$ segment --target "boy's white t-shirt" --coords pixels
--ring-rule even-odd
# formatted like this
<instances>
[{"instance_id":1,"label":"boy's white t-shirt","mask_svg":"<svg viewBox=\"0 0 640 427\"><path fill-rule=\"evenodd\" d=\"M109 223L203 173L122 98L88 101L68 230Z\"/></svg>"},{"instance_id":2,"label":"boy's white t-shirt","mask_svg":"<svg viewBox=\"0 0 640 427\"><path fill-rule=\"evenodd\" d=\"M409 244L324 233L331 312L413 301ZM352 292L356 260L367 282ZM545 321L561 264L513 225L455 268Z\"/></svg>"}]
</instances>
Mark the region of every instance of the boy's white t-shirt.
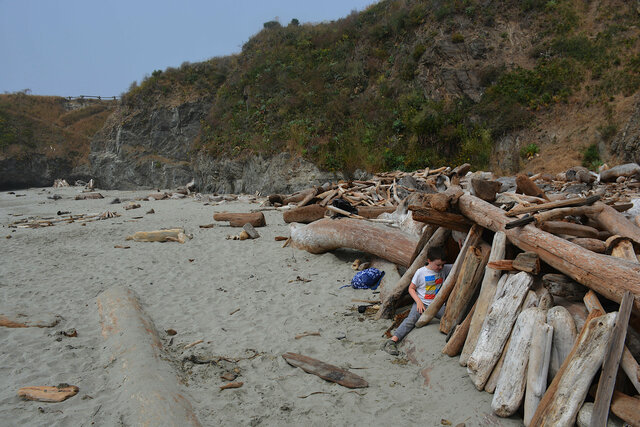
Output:
<instances>
[{"instance_id":1,"label":"boy's white t-shirt","mask_svg":"<svg viewBox=\"0 0 640 427\"><path fill-rule=\"evenodd\" d=\"M427 306L432 302L452 268L452 264L446 264L438 274L425 266L422 267L417 270L413 277L412 282L416 287L417 293L424 305Z\"/></svg>"}]
</instances>

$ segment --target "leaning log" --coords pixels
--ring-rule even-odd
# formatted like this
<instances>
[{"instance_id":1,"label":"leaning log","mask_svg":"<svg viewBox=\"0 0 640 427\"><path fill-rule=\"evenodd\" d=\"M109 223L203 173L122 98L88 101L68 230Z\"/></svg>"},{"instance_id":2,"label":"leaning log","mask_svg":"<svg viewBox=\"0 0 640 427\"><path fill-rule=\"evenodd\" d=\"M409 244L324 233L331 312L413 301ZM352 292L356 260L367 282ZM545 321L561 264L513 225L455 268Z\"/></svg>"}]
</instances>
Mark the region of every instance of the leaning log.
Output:
<instances>
[{"instance_id":1,"label":"leaning log","mask_svg":"<svg viewBox=\"0 0 640 427\"><path fill-rule=\"evenodd\" d=\"M415 273L418 269L426 264L428 250L432 247L436 247L443 246L450 235L450 231L444 228L438 228L418 255L412 262L410 267L406 271L401 278L390 291L386 293L385 297L382 301L381 307L376 314L376 319L389 318L393 317L396 303L407 290L412 280Z\"/></svg>"},{"instance_id":2,"label":"leaning log","mask_svg":"<svg viewBox=\"0 0 640 427\"><path fill-rule=\"evenodd\" d=\"M372 254L408 268L418 239L399 230L373 223L349 218L332 219L325 218L306 225L291 223L290 228L291 242L296 248L316 254L323 253L341 248L353 249Z\"/></svg>"},{"instance_id":3,"label":"leaning log","mask_svg":"<svg viewBox=\"0 0 640 427\"><path fill-rule=\"evenodd\" d=\"M630 290L635 297L634 304L634 311L640 314L640 264L591 252L579 246L529 225L520 228L505 230L505 225L509 221L503 211L471 195L462 195L458 202L458 206L463 214L483 227L496 231L504 231L511 242L525 251L536 252L543 261L577 281L613 301L620 302L625 291Z\"/></svg>"},{"instance_id":4,"label":"leaning log","mask_svg":"<svg viewBox=\"0 0 640 427\"><path fill-rule=\"evenodd\" d=\"M373 219L377 218L380 214L385 213L393 213L397 208L394 206L388 207L390 206L360 206L356 209L358 209L358 215L369 219Z\"/></svg>"},{"instance_id":5,"label":"leaning log","mask_svg":"<svg viewBox=\"0 0 640 427\"><path fill-rule=\"evenodd\" d=\"M511 341L497 383L491 406L495 414L501 417L507 417L514 414L520 406L523 400L527 379L526 375L530 352L531 342L534 330L540 328L545 322L545 315L543 310L535 307L522 311L519 315L511 334Z\"/></svg>"},{"instance_id":6,"label":"leaning log","mask_svg":"<svg viewBox=\"0 0 640 427\"><path fill-rule=\"evenodd\" d=\"M262 227L266 225L265 218L263 212L247 213L237 213L221 212L219 213L214 213L213 219L217 221L228 221L231 227L241 227L248 223L255 227Z\"/></svg>"},{"instance_id":7,"label":"leaning log","mask_svg":"<svg viewBox=\"0 0 640 427\"><path fill-rule=\"evenodd\" d=\"M586 325L571 353L560 372L556 377L545 394L531 421L531 425L538 426L571 426L575 421L578 412L584 401L591 383L602 363L609 338L614 325L617 313L611 313L605 315L592 318Z\"/></svg>"},{"instance_id":8,"label":"leaning log","mask_svg":"<svg viewBox=\"0 0 640 427\"><path fill-rule=\"evenodd\" d=\"M553 327L545 323L533 331L527 371L527 383L524 406L524 425L528 426L547 388L548 371L552 346Z\"/></svg>"},{"instance_id":9,"label":"leaning log","mask_svg":"<svg viewBox=\"0 0 640 427\"><path fill-rule=\"evenodd\" d=\"M567 309L561 306L555 306L548 310L547 315L547 323L553 328L553 332L551 352L551 357L549 367L549 378L553 379L558 372L562 364L570 352L575 342L577 336L577 332L573 318Z\"/></svg>"},{"instance_id":10,"label":"leaning log","mask_svg":"<svg viewBox=\"0 0 640 427\"><path fill-rule=\"evenodd\" d=\"M502 273L500 270L495 270L486 266L485 272L480 291L465 343L460 358L460 364L465 367L469 357L475 348L482 325L487 312L496 292L498 282ZM506 243L506 236L503 232L499 232L494 235L489 261L495 261L504 258Z\"/></svg>"},{"instance_id":11,"label":"leaning log","mask_svg":"<svg viewBox=\"0 0 640 427\"><path fill-rule=\"evenodd\" d=\"M283 212L283 219L285 223L290 223L294 222L301 223L309 223L323 218L327 209L317 204L313 204L288 210Z\"/></svg>"},{"instance_id":12,"label":"leaning log","mask_svg":"<svg viewBox=\"0 0 640 427\"><path fill-rule=\"evenodd\" d=\"M594 410L591 425L597 426L605 424L607 419L616 377L624 347L631 307L632 299L630 292L626 292L624 296L616 320L616 324L613 329L611 338L606 350L601 375L598 384L596 396L594 402Z\"/></svg>"},{"instance_id":13,"label":"leaning log","mask_svg":"<svg viewBox=\"0 0 640 427\"><path fill-rule=\"evenodd\" d=\"M165 361L167 356L162 353L162 343L152 321L142 309L137 298L130 290L115 285L98 295L97 303L103 337L110 353L107 375L118 388L119 405L128 407L126 418L122 422L126 425L153 425L196 426L200 425L190 403L184 396L180 389L177 376L172 373L172 367Z\"/></svg>"},{"instance_id":14,"label":"leaning log","mask_svg":"<svg viewBox=\"0 0 640 427\"><path fill-rule=\"evenodd\" d=\"M518 310L533 282L532 276L525 272L521 272L507 279L504 286L497 290L494 301L485 318L476 346L467 363L467 370L478 391L483 388L502 352L517 316Z\"/></svg>"},{"instance_id":15,"label":"leaning log","mask_svg":"<svg viewBox=\"0 0 640 427\"><path fill-rule=\"evenodd\" d=\"M462 323L458 325L456 325L452 335L449 340L443 348L442 353L453 357L460 353L466 339L474 312L477 304L474 304L473 306Z\"/></svg>"},{"instance_id":16,"label":"leaning log","mask_svg":"<svg viewBox=\"0 0 640 427\"><path fill-rule=\"evenodd\" d=\"M490 247L483 241L480 247L473 247L469 248L459 274L455 285L448 299L445 311L440 321L439 330L447 335L458 318L462 315L464 315L463 311L473 297L482 277L490 252Z\"/></svg>"}]
</instances>

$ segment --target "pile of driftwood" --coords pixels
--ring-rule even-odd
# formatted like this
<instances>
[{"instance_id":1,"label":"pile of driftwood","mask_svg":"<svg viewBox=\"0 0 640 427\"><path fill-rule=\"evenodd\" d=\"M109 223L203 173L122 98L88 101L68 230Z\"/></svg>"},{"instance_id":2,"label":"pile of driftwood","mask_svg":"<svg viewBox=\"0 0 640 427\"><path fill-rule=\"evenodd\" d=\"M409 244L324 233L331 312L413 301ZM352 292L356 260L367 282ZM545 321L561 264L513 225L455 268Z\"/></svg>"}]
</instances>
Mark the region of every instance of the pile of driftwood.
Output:
<instances>
[{"instance_id":1,"label":"pile of driftwood","mask_svg":"<svg viewBox=\"0 0 640 427\"><path fill-rule=\"evenodd\" d=\"M291 244L315 254L339 248L351 248L372 254L407 268L394 287L382 290L378 318L393 318L417 268L425 264L428 247L446 245L452 233L467 233L450 273L432 304L425 310L416 327L427 325L446 302L446 308L438 328L449 336L443 352L451 356L458 356L477 389L494 393L492 408L498 416L512 416L522 407L525 425L572 425L578 420L581 425L604 426L610 412L632 425L640 425L640 387L640 266L637 256L640 243L638 218L629 218L623 213L631 208L639 185L640 166L631 164L602 171L599 176L583 168L574 168L558 176L517 176L510 191L502 191L505 184L486 173L469 173L469 166L379 175L368 181L341 182L287 196L273 195L268 198L273 205L295 205L284 212L286 222L305 222L309 225L291 224ZM369 210L409 210L414 221L426 224L419 235L368 220L380 214ZM338 197L355 209L330 209ZM350 218L324 218L329 210Z\"/></svg>"}]
</instances>

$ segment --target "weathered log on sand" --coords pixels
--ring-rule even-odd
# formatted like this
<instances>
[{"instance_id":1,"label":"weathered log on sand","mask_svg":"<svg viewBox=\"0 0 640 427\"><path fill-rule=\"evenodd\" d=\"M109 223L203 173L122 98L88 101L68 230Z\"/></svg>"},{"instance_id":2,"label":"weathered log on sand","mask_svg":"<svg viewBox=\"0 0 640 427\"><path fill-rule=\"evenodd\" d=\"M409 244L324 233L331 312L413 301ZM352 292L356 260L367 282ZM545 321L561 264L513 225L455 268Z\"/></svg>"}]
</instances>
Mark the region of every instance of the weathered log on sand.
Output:
<instances>
[{"instance_id":1,"label":"weathered log on sand","mask_svg":"<svg viewBox=\"0 0 640 427\"><path fill-rule=\"evenodd\" d=\"M494 393L504 362L507 353L510 345L511 336L509 336L501 354L484 386L484 390L490 393ZM525 299L517 313L515 318L524 310L530 308L537 307L538 301L535 291L529 290ZM504 283L498 285L503 287ZM506 275L502 278L510 276ZM502 282L501 278L500 282Z\"/></svg>"},{"instance_id":2,"label":"weathered log on sand","mask_svg":"<svg viewBox=\"0 0 640 427\"><path fill-rule=\"evenodd\" d=\"M595 310L583 329L571 353L564 362L559 374L555 377L540 403L529 425L538 426L573 426L576 416L584 401L591 383L602 363L607 344L614 326L617 313L612 313L600 316L601 312Z\"/></svg>"},{"instance_id":3,"label":"weathered log on sand","mask_svg":"<svg viewBox=\"0 0 640 427\"><path fill-rule=\"evenodd\" d=\"M461 315L464 315L463 311L469 303L481 281L490 253L490 248L486 243L482 243L479 247L473 247L469 248L454 287L447 301L446 308L439 325L439 330L443 333L447 334Z\"/></svg>"},{"instance_id":4,"label":"weathered log on sand","mask_svg":"<svg viewBox=\"0 0 640 427\"><path fill-rule=\"evenodd\" d=\"M137 232L132 235L126 237L126 240L132 240L138 242L173 242L186 243L187 237L182 228L178 228L176 229L172 229L158 230L147 232Z\"/></svg>"},{"instance_id":5,"label":"weathered log on sand","mask_svg":"<svg viewBox=\"0 0 640 427\"><path fill-rule=\"evenodd\" d=\"M56 326L62 318L57 315L42 313L27 314L24 312L11 310L15 312L10 313L6 311L2 314L0 314L0 327L15 328L26 328L30 327L49 328Z\"/></svg>"},{"instance_id":6,"label":"weathered log on sand","mask_svg":"<svg viewBox=\"0 0 640 427\"><path fill-rule=\"evenodd\" d=\"M640 314L640 264L591 252L572 243L529 225L520 228L507 230L504 227L508 220L503 211L473 196L463 194L458 201L458 206L463 214L480 225L495 231L505 231L509 240L517 246L526 251L536 252L543 261L577 281L592 289L613 301L620 302L625 291L630 290L635 297L634 306L634 311Z\"/></svg>"},{"instance_id":7,"label":"weathered log on sand","mask_svg":"<svg viewBox=\"0 0 640 427\"><path fill-rule=\"evenodd\" d=\"M97 299L102 335L109 350L111 363L106 367L108 376L118 388L119 405L128 407L127 416L123 421L125 425L153 425L196 426L200 425L190 403L184 396L178 385L178 380L162 353L162 343L152 321L143 311L137 298L130 290L115 285L100 294Z\"/></svg>"},{"instance_id":8,"label":"weathered log on sand","mask_svg":"<svg viewBox=\"0 0 640 427\"><path fill-rule=\"evenodd\" d=\"M309 223L323 218L327 209L317 204L313 204L288 210L283 212L283 219L285 223L290 223L294 222L301 223Z\"/></svg>"},{"instance_id":9,"label":"weathered log on sand","mask_svg":"<svg viewBox=\"0 0 640 427\"><path fill-rule=\"evenodd\" d=\"M439 211L435 209L416 205L409 206L409 210L412 211L412 216L414 220L447 228L453 230L464 232L467 232L471 226L471 222L461 215L453 213Z\"/></svg>"},{"instance_id":10,"label":"weathered log on sand","mask_svg":"<svg viewBox=\"0 0 640 427\"><path fill-rule=\"evenodd\" d=\"M517 315L518 310L533 282L532 276L525 272L521 272L507 279L504 286L497 289L494 301L485 318L476 347L467 362L467 370L477 389L482 390L502 352L506 341L510 334Z\"/></svg>"},{"instance_id":11,"label":"weathered log on sand","mask_svg":"<svg viewBox=\"0 0 640 427\"><path fill-rule=\"evenodd\" d=\"M549 365L549 378L554 378L561 366L573 347L577 336L577 332L573 318L567 309L561 306L556 306L549 309L547 313L547 322L553 329L553 335L551 351L551 357Z\"/></svg>"},{"instance_id":12,"label":"weathered log on sand","mask_svg":"<svg viewBox=\"0 0 640 427\"><path fill-rule=\"evenodd\" d=\"M282 202L285 206L286 205L290 203L298 203L302 201L306 198L311 194L314 196L317 194L317 190L314 188L309 188L293 194L283 199Z\"/></svg>"},{"instance_id":13,"label":"weathered log on sand","mask_svg":"<svg viewBox=\"0 0 640 427\"><path fill-rule=\"evenodd\" d=\"M239 213L221 212L219 213L214 213L213 219L217 221L229 221L229 225L232 227L242 227L245 223L249 223L255 227L261 227L266 226L265 218L263 212L247 213Z\"/></svg>"},{"instance_id":14,"label":"weathered log on sand","mask_svg":"<svg viewBox=\"0 0 640 427\"><path fill-rule=\"evenodd\" d=\"M368 382L361 377L351 372L338 367L307 356L295 353L288 352L281 355L290 365L301 368L305 372L316 375L327 381L334 382L348 388L364 388L368 387Z\"/></svg>"},{"instance_id":15,"label":"weathered log on sand","mask_svg":"<svg viewBox=\"0 0 640 427\"><path fill-rule=\"evenodd\" d=\"M99 193L95 192L91 192L87 193L82 193L76 196L74 200L80 200L97 199L101 199L105 198Z\"/></svg>"},{"instance_id":16,"label":"weathered log on sand","mask_svg":"<svg viewBox=\"0 0 640 427\"><path fill-rule=\"evenodd\" d=\"M522 311L518 317L511 335L511 341L497 383L491 406L495 414L501 417L507 417L513 415L520 406L524 397L526 382L526 375L532 338L534 329L542 327L545 322L545 313L540 308L534 307Z\"/></svg>"},{"instance_id":17,"label":"weathered log on sand","mask_svg":"<svg viewBox=\"0 0 640 427\"><path fill-rule=\"evenodd\" d=\"M432 302L425 310L416 323L415 327L421 327L429 323L435 316L447 300L454 287L460 268L467 252L470 247L475 245L479 242L482 232L482 228L477 225L473 225L468 234L455 262L454 263L449 274L445 280L440 290Z\"/></svg>"},{"instance_id":18,"label":"weathered log on sand","mask_svg":"<svg viewBox=\"0 0 640 427\"><path fill-rule=\"evenodd\" d=\"M548 371L552 346L553 327L545 323L534 329L532 339L527 370L527 383L524 406L524 425L528 426L547 388Z\"/></svg>"},{"instance_id":19,"label":"weathered log on sand","mask_svg":"<svg viewBox=\"0 0 640 427\"><path fill-rule=\"evenodd\" d=\"M637 226L624 215L613 208L612 207L601 202L596 202L593 206L599 210L598 214L592 217L595 220L606 230L610 232L614 235L619 235L630 239L639 244L640 244L640 227Z\"/></svg>"},{"instance_id":20,"label":"weathered log on sand","mask_svg":"<svg viewBox=\"0 0 640 427\"><path fill-rule=\"evenodd\" d=\"M599 426L605 424L608 416L610 404L615 384L615 380L623 351L627 330L629 318L631 312L632 296L628 290L623 297L612 334L611 338L606 349L601 375L599 379L596 396L594 402L594 411L592 421L592 426Z\"/></svg>"},{"instance_id":21,"label":"weathered log on sand","mask_svg":"<svg viewBox=\"0 0 640 427\"><path fill-rule=\"evenodd\" d=\"M474 304L464 320L461 324L455 326L455 329L452 335L443 348L442 353L453 357L460 353L466 339L474 312L477 304Z\"/></svg>"},{"instance_id":22,"label":"weathered log on sand","mask_svg":"<svg viewBox=\"0 0 640 427\"><path fill-rule=\"evenodd\" d=\"M376 315L376 319L392 318L395 312L396 304L408 288L415 273L418 269L426 264L428 250L432 247L436 247L443 246L450 235L450 231L444 228L438 228L433 234L421 251L408 268L399 281L395 284L391 290L387 292L384 298L381 296L382 304Z\"/></svg>"},{"instance_id":23,"label":"weathered log on sand","mask_svg":"<svg viewBox=\"0 0 640 427\"><path fill-rule=\"evenodd\" d=\"M465 343L460 358L460 366L466 366L469 357L475 348L483 322L490 305L494 298L499 280L502 274L501 271L486 267L480 291ZM495 261L504 258L506 246L506 235L502 232L496 232L493 239L489 261Z\"/></svg>"},{"instance_id":24,"label":"weathered log on sand","mask_svg":"<svg viewBox=\"0 0 640 427\"><path fill-rule=\"evenodd\" d=\"M58 386L28 386L20 388L17 392L18 396L26 400L31 400L43 402L61 402L69 398L74 396L78 393L79 389L77 386L68 386L64 387Z\"/></svg>"},{"instance_id":25,"label":"weathered log on sand","mask_svg":"<svg viewBox=\"0 0 640 427\"><path fill-rule=\"evenodd\" d=\"M615 235L606 240L606 249L605 253L609 254L615 257L630 260L628 261L638 262L638 259L635 253L632 241L629 238Z\"/></svg>"},{"instance_id":26,"label":"weathered log on sand","mask_svg":"<svg viewBox=\"0 0 640 427\"><path fill-rule=\"evenodd\" d=\"M318 254L341 248L349 248L372 254L408 268L418 239L399 230L374 223L348 218L333 219L325 218L306 225L290 223L291 242L295 248Z\"/></svg>"},{"instance_id":27,"label":"weathered log on sand","mask_svg":"<svg viewBox=\"0 0 640 427\"><path fill-rule=\"evenodd\" d=\"M373 219L377 218L380 214L385 213L393 213L397 208L394 206L388 207L390 206L360 206L356 209L358 209L358 215L369 219Z\"/></svg>"}]
</instances>

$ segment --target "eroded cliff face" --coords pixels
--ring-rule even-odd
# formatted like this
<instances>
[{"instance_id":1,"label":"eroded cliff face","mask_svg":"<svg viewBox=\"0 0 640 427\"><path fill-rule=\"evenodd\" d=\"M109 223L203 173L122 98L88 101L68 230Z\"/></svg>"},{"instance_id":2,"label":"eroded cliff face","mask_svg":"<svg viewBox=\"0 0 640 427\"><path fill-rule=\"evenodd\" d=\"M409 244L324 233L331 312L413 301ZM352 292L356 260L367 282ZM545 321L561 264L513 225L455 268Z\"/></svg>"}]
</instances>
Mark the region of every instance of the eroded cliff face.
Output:
<instances>
[{"instance_id":1,"label":"eroded cliff face","mask_svg":"<svg viewBox=\"0 0 640 427\"><path fill-rule=\"evenodd\" d=\"M153 109L144 109L128 112L122 108L110 117L105 126L94 138L91 145L90 162L90 173L100 187L109 189L164 188L175 188L195 179L196 188L203 192L238 193L255 193L290 192L329 181L342 178L341 174L322 172L313 164L285 153L266 158L258 155L246 155L241 158L216 158L197 153L193 149L194 142L200 133L201 120L208 112L210 104L206 102L194 102L171 107L160 107Z\"/></svg>"},{"instance_id":2,"label":"eroded cliff face","mask_svg":"<svg viewBox=\"0 0 640 427\"><path fill-rule=\"evenodd\" d=\"M622 160L631 162L640 163L640 96L636 95L635 100L635 105L632 113L629 119L624 124L614 138L611 145L613 153L619 156Z\"/></svg>"}]
</instances>

